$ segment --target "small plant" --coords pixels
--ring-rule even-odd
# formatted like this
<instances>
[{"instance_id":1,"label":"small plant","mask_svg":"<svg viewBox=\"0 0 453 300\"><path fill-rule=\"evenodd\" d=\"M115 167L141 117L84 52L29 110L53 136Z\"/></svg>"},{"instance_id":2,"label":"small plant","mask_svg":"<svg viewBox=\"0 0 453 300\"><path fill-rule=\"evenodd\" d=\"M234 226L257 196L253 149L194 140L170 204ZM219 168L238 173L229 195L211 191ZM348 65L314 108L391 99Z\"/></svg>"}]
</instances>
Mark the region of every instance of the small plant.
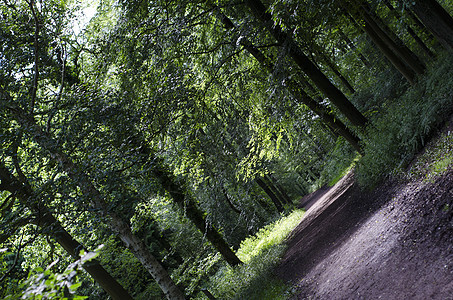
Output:
<instances>
[{"instance_id":1,"label":"small plant","mask_svg":"<svg viewBox=\"0 0 453 300\"><path fill-rule=\"evenodd\" d=\"M429 181L444 173L447 169L453 165L453 135L451 132L447 132L447 133L440 136L430 144L422 155L420 155L411 167L409 171L409 176L413 178L420 178L422 177Z\"/></svg>"},{"instance_id":2,"label":"small plant","mask_svg":"<svg viewBox=\"0 0 453 300\"><path fill-rule=\"evenodd\" d=\"M82 266L99 255L99 251L102 247L102 245L93 252L86 253L82 250L80 254L81 258L68 266L62 273L56 273L51 270L58 263L58 259L52 263L45 269L39 267L30 272L27 280L22 284L23 290L17 295L10 295L5 298L8 299L58 299L65 300L67 299L80 300L88 298L87 296L81 296L76 294L76 290L82 285L78 278L81 272Z\"/></svg>"},{"instance_id":3,"label":"small plant","mask_svg":"<svg viewBox=\"0 0 453 300\"><path fill-rule=\"evenodd\" d=\"M285 251L286 247L283 243L288 234L298 225L304 213L302 210L297 210L292 213L263 228L254 236L248 238L242 242L237 254L244 264L233 268L228 266L221 267L218 271L210 280L208 286L208 290L218 298L223 299L286 299L290 289L285 283L273 276L272 271Z\"/></svg>"}]
</instances>

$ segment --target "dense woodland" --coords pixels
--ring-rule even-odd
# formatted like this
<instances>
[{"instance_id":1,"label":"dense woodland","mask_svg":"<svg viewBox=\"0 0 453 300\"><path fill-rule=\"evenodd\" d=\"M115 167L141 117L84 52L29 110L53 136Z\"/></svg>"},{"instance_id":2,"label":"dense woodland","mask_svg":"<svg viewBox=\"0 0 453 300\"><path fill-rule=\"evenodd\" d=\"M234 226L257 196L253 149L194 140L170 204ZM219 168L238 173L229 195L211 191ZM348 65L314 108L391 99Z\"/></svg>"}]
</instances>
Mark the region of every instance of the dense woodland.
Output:
<instances>
[{"instance_id":1,"label":"dense woodland","mask_svg":"<svg viewBox=\"0 0 453 300\"><path fill-rule=\"evenodd\" d=\"M226 270L246 263L236 254L243 240L294 210L298 199L323 185L332 183L354 164L359 180L366 190L405 167L452 111L453 79L453 25L451 0L351 0L135 1L102 1L91 4L97 12L87 23L81 22L87 3L74 1L0 0L0 299L82 299L84 294L89 299L207 299L209 293L216 294L209 282Z\"/></svg>"}]
</instances>

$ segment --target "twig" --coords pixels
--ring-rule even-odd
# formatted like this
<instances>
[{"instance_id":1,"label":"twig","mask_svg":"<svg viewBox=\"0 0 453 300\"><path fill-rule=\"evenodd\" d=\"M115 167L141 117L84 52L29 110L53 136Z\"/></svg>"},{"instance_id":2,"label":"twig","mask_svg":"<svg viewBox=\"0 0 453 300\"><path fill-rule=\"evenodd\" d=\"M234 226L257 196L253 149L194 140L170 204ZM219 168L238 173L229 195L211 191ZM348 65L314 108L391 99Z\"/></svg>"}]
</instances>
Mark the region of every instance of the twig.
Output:
<instances>
[{"instance_id":1,"label":"twig","mask_svg":"<svg viewBox=\"0 0 453 300\"><path fill-rule=\"evenodd\" d=\"M23 232L19 242L18 250L17 250L14 261L12 265L6 273L0 278L0 282L4 282L2 281L6 279L6 278L13 270L17 265L21 249L22 249L22 244L21 246L24 236L25 232Z\"/></svg>"},{"instance_id":2,"label":"twig","mask_svg":"<svg viewBox=\"0 0 453 300\"><path fill-rule=\"evenodd\" d=\"M62 96L64 85L64 81L66 65L67 54L66 53L66 49L63 45L62 47L63 51L61 60L62 62L61 81L59 89L56 100L57 106L60 101ZM46 126L46 133L50 133L52 119L55 115L57 111L56 110L52 110L49 115Z\"/></svg>"},{"instance_id":3,"label":"twig","mask_svg":"<svg viewBox=\"0 0 453 300\"><path fill-rule=\"evenodd\" d=\"M34 0L30 0L32 1L28 2L35 22L34 44L34 74L33 83L31 91L31 93L30 112L33 113L36 97L38 85L39 70L38 61L38 46L39 28L39 24L37 16L34 7Z\"/></svg>"}]
</instances>

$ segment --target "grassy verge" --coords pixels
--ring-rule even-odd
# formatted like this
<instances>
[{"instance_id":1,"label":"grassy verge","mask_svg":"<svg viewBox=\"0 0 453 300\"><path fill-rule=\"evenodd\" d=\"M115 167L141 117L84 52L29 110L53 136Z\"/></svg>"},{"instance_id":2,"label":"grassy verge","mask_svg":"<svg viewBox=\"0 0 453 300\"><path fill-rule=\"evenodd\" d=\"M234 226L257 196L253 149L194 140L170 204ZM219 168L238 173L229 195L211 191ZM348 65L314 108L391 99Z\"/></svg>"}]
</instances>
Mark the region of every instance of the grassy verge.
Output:
<instances>
[{"instance_id":1,"label":"grassy verge","mask_svg":"<svg viewBox=\"0 0 453 300\"><path fill-rule=\"evenodd\" d=\"M291 287L274 277L272 273L273 268L277 265L286 247L283 243L288 234L298 225L304 213L302 210L296 210L290 214L263 228L254 236L248 238L242 242L237 254L244 264L233 268L228 266L221 267L216 274L210 278L207 288L217 299L258 299L262 300L269 299L287 299Z\"/></svg>"},{"instance_id":2,"label":"grassy verge","mask_svg":"<svg viewBox=\"0 0 453 300\"><path fill-rule=\"evenodd\" d=\"M413 164L409 170L408 175L409 179L416 179L423 178L428 181L432 180L446 171L450 167L453 165L453 132L446 132L430 143L425 150L423 154L421 154Z\"/></svg>"}]
</instances>

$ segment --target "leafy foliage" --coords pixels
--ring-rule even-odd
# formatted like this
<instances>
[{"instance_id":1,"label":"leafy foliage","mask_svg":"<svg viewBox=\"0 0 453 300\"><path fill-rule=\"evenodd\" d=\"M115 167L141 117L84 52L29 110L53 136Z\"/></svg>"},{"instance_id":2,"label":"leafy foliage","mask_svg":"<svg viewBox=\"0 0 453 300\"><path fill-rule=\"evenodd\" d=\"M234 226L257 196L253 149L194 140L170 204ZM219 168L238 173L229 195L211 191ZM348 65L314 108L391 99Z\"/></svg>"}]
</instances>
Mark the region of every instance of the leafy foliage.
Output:
<instances>
[{"instance_id":1,"label":"leafy foliage","mask_svg":"<svg viewBox=\"0 0 453 300\"><path fill-rule=\"evenodd\" d=\"M81 258L78 260L72 263L61 273L55 273L52 269L59 261L54 261L45 269L39 267L30 272L27 279L22 283L23 291L15 295L7 295L5 299L59 299L63 300L67 299L82 300L88 298L87 296L80 296L76 294L76 290L83 284L79 281L78 276L81 273L82 265L97 257L102 246L100 246L95 252L81 253Z\"/></svg>"},{"instance_id":2,"label":"leafy foliage","mask_svg":"<svg viewBox=\"0 0 453 300\"><path fill-rule=\"evenodd\" d=\"M272 271L285 249L283 242L288 235L294 228L298 224L304 213L302 210L296 210L290 214L260 229L257 234L242 241L241 246L237 251L238 255L245 264L234 268L228 267L221 267L213 277L212 276L207 288L215 295L220 298L227 299L285 299L289 292L288 287L272 275Z\"/></svg>"},{"instance_id":3,"label":"leafy foliage","mask_svg":"<svg viewBox=\"0 0 453 300\"><path fill-rule=\"evenodd\" d=\"M445 56L431 67L429 72L425 79L421 79L417 87L411 88L399 98L386 105L386 110L375 120L373 125L368 130L365 146L366 155L361 160L358 166L358 179L364 185L372 186L390 174L406 167L413 157L426 143L444 121L451 112L452 102L451 71L447 66L451 63L449 56Z\"/></svg>"},{"instance_id":4,"label":"leafy foliage","mask_svg":"<svg viewBox=\"0 0 453 300\"><path fill-rule=\"evenodd\" d=\"M205 286L220 298L285 298L288 289L270 275L284 249L283 240L302 214L299 210L280 222L265 226L280 217L276 201L257 181L266 177L272 193L290 195L282 207L292 211L294 200L325 184L333 184L356 162L360 183L371 186L407 165L452 111L452 55L444 54L430 63L428 72L411 87L396 69L392 68L363 31L363 22L344 4L349 1L264 1L273 21L294 43L277 41L242 3L225 1L100 1L94 18L83 29L74 27L84 5L70 1L36 1L4 0L0 9L0 162L22 186L34 192L28 206L15 198L22 189L0 182L1 241L1 268L6 274L2 296L19 294L26 288L26 298L58 297L77 298L73 290L97 300L109 297L80 272L81 261L64 269L71 259L57 243L51 227L42 228L39 223L42 210L54 215L71 236L89 249L101 243L107 245L99 258L107 270L137 299L163 297L159 287L137 257L122 244L110 226L108 213L119 215L144 245L145 250L154 255L188 296L200 295L200 287ZM351 101L370 121L366 129L353 127L312 84L313 78L303 72L289 55L291 45L300 49ZM368 1L371 9L385 24L393 38L397 37L415 53L429 61L406 28L417 24L399 7L395 7L400 19L380 1ZM350 145L291 93L288 82L293 82L338 121L344 122L361 140L364 156L359 158ZM199 210L206 228L214 228L245 264L235 268L225 267L219 254L189 217L188 207ZM443 146L428 154L438 161L429 163L434 175L451 165L451 157L438 154L451 148ZM427 31L416 27L418 36L437 56L441 53ZM99 217L99 208L90 207L93 197L103 197L107 213ZM70 157L78 176L64 168L60 153ZM158 171L167 173L174 185L164 185ZM44 270L36 268L54 261L57 256L60 262ZM169 186L185 195L177 201ZM47 137L50 141L46 148L36 140ZM88 181L92 186L91 193L81 187ZM23 274L31 269L35 270L27 280ZM269 289L261 289L265 279ZM448 138L441 145L452 143Z\"/></svg>"}]
</instances>

